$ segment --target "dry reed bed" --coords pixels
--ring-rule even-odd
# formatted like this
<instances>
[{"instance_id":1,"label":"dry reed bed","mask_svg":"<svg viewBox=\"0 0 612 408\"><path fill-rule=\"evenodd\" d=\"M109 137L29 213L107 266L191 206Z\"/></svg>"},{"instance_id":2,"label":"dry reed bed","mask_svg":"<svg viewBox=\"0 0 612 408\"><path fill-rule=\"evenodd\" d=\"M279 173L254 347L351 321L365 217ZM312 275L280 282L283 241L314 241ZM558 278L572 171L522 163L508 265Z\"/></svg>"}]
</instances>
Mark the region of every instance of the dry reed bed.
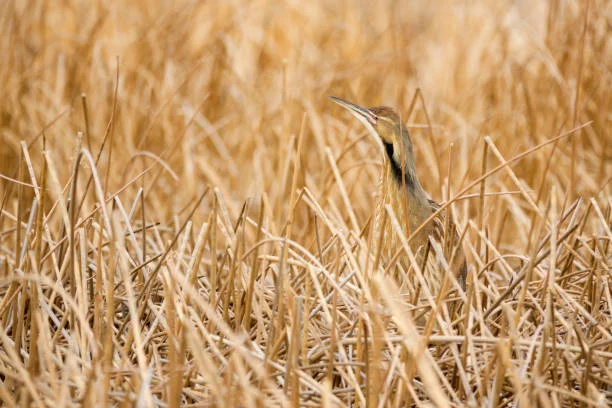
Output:
<instances>
[{"instance_id":1,"label":"dry reed bed","mask_svg":"<svg viewBox=\"0 0 612 408\"><path fill-rule=\"evenodd\" d=\"M442 406L607 406L612 398L612 356L610 270L612 261L611 104L610 2L598 1L526 5L492 2L465 9L448 0L432 6L391 2L376 6L342 1L301 6L263 1L244 4L182 2L166 7L142 0L126 6L66 2L60 5L35 0L0 4L3 99L0 109L0 211L0 398L5 405L285 406L405 406L427 402ZM363 103L387 103L397 107L412 128L423 184L454 214L470 261L467 292L449 277L445 294L416 302L420 265L405 266L409 250L392 259L383 255L374 219L382 214L403 241L407 242L390 209L375 207L380 154L362 131L322 98L330 92Z\"/></svg>"}]
</instances>

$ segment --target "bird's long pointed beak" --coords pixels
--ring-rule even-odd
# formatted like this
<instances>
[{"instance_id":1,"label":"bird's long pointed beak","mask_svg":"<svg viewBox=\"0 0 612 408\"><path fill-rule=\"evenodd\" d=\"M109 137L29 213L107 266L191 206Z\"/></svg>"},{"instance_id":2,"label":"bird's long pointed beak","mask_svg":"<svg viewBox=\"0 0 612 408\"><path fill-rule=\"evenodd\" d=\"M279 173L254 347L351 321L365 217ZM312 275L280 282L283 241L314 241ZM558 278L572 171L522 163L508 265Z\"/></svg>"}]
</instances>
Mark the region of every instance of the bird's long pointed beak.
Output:
<instances>
[{"instance_id":1,"label":"bird's long pointed beak","mask_svg":"<svg viewBox=\"0 0 612 408\"><path fill-rule=\"evenodd\" d=\"M377 118L375 114L374 114L368 109L355 104L340 98L332 96L328 96L331 100L348 110L358 119L363 122L364 120L373 126L376 122Z\"/></svg>"},{"instance_id":2,"label":"bird's long pointed beak","mask_svg":"<svg viewBox=\"0 0 612 408\"><path fill-rule=\"evenodd\" d=\"M369 134L380 147L383 148L382 140L378 134L374 127L378 118L377 116L368 109L357 105L340 98L329 96L329 98L333 101L346 109L364 125L368 131Z\"/></svg>"}]
</instances>

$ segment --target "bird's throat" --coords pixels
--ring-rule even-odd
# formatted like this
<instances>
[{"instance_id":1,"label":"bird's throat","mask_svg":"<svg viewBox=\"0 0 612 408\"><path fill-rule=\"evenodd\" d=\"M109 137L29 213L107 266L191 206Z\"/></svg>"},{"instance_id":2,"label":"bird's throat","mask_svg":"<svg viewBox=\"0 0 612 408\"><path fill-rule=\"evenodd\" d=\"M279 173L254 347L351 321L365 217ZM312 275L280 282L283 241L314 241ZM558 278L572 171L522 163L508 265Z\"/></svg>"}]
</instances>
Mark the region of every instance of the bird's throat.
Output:
<instances>
[{"instance_id":1,"label":"bird's throat","mask_svg":"<svg viewBox=\"0 0 612 408\"><path fill-rule=\"evenodd\" d=\"M414 164L414 158L411 152L405 152L405 156L403 162L406 163L403 167L394 151L394 145L383 141L387 158L386 174L387 182L387 192L386 196L395 210L397 216L408 226L409 231L413 231L423 223L432 213L428 198L419 181Z\"/></svg>"},{"instance_id":2,"label":"bird's throat","mask_svg":"<svg viewBox=\"0 0 612 408\"><path fill-rule=\"evenodd\" d=\"M394 152L394 148L393 144L383 141L387 158L389 162L390 169L393 181L404 187L409 191L414 191L416 187L416 182L414 174L414 170L407 168L407 166L402 167L398 162L395 157Z\"/></svg>"}]
</instances>

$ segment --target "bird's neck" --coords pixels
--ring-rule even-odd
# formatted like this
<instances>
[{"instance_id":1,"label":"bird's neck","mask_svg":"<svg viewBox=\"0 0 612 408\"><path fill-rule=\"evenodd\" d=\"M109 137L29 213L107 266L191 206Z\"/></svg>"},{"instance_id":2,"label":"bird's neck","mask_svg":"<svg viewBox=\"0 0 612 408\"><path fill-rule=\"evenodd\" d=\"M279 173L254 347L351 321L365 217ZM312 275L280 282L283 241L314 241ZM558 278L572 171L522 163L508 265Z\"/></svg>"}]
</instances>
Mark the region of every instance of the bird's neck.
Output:
<instances>
[{"instance_id":1,"label":"bird's neck","mask_svg":"<svg viewBox=\"0 0 612 408\"><path fill-rule=\"evenodd\" d=\"M429 198L422 187L417 175L413 159L410 165L405 166L403 170L390 161L386 165L386 175L383 187L387 190L384 194L385 200L394 210L400 224L406 227L406 236L410 235L426 221L432 214ZM411 245L415 249L426 241L429 234L428 227L425 227L413 240ZM389 160L389 156L385 159Z\"/></svg>"}]
</instances>

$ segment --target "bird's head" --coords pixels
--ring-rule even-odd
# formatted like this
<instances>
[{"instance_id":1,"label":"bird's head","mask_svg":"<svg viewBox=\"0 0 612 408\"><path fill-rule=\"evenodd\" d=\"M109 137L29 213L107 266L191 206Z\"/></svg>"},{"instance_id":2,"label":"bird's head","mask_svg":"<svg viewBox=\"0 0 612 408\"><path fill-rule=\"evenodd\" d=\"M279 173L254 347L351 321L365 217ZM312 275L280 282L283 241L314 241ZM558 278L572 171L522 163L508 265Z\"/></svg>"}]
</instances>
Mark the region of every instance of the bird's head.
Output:
<instances>
[{"instance_id":1,"label":"bird's head","mask_svg":"<svg viewBox=\"0 0 612 408\"><path fill-rule=\"evenodd\" d=\"M337 97L329 96L332 100L349 111L354 116L364 124L369 131L371 135L381 142L387 156L391 171L396 181L406 184L409 187L417 187L418 181L416 174L412 141L406 128L403 124L399 115L391 108L383 106L368 108L362 107Z\"/></svg>"}]
</instances>

